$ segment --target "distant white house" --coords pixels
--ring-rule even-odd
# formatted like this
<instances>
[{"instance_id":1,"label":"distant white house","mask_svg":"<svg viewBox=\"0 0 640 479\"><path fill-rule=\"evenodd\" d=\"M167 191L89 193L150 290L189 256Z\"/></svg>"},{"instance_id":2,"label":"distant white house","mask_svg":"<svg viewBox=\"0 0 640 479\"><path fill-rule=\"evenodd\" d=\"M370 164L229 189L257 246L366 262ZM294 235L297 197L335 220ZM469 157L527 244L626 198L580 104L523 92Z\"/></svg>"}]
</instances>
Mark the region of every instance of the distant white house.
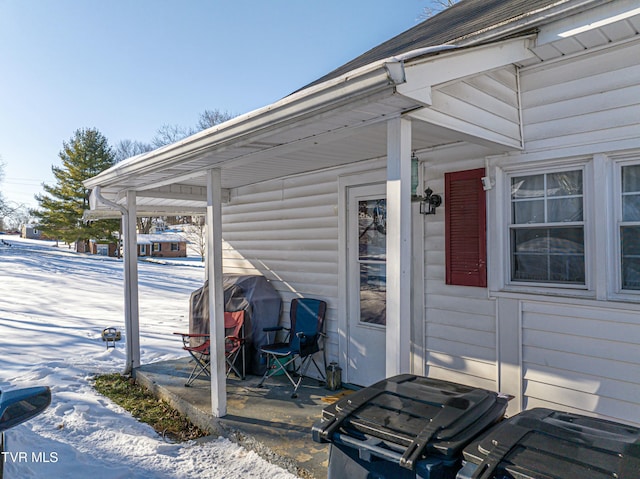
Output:
<instances>
[{"instance_id":1,"label":"distant white house","mask_svg":"<svg viewBox=\"0 0 640 479\"><path fill-rule=\"evenodd\" d=\"M303 296L327 300L328 359L342 365L344 381L365 386L388 375L412 372L512 394L509 414L537 406L580 412L640 425L640 12L637 1L561 0L463 1L371 50L282 100L170 145L121 163L84 183L93 190L92 213L132 215L158 212L206 215L209 241L208 270L211 285L225 272L261 274L268 278L288 305L292 298ZM212 412L220 416L226 413L224 367L212 368L219 376L212 383ZM220 327L221 314L210 300L212 327ZM129 367L139 366L139 351L130 350Z\"/></svg>"}]
</instances>

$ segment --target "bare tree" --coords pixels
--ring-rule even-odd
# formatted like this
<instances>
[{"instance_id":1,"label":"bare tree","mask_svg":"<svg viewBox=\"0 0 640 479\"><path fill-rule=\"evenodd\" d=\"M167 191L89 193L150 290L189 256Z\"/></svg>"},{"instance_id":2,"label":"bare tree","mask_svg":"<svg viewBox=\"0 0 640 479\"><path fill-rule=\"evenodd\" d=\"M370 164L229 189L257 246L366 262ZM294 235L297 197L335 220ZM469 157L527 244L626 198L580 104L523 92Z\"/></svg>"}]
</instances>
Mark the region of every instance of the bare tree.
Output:
<instances>
[{"instance_id":1,"label":"bare tree","mask_svg":"<svg viewBox=\"0 0 640 479\"><path fill-rule=\"evenodd\" d=\"M426 19L431 17L456 4L460 0L431 0L428 7L424 7L423 12L420 16L421 19Z\"/></svg>"},{"instance_id":2,"label":"bare tree","mask_svg":"<svg viewBox=\"0 0 640 479\"><path fill-rule=\"evenodd\" d=\"M192 217L192 224L184 225L183 230L183 235L191 247L195 249L200 256L203 263L205 261L206 243L206 229L204 217Z\"/></svg>"},{"instance_id":3,"label":"bare tree","mask_svg":"<svg viewBox=\"0 0 640 479\"><path fill-rule=\"evenodd\" d=\"M196 126L191 128L187 128L174 124L165 124L158 128L150 143L144 143L139 141L123 140L116 144L115 151L116 162L119 162L127 158L171 144L198 132L229 120L235 116L227 111L222 111L218 109L208 110L202 112L199 116ZM204 233L204 226L196 224L195 230L189 233L192 237L192 242L201 253L204 258L204 252L201 239ZM142 217L137 219L138 225L138 231L145 234L149 233L156 219L151 217Z\"/></svg>"},{"instance_id":4,"label":"bare tree","mask_svg":"<svg viewBox=\"0 0 640 479\"><path fill-rule=\"evenodd\" d=\"M153 146L149 143L145 143L135 140L126 139L120 141L115 145L114 149L115 159L116 163L128 158L153 150Z\"/></svg>"},{"instance_id":5,"label":"bare tree","mask_svg":"<svg viewBox=\"0 0 640 479\"><path fill-rule=\"evenodd\" d=\"M232 119L236 115L232 114L227 111L221 111L217 109L212 110L206 110L201 113L198 121L197 126L198 131L206 129Z\"/></svg>"},{"instance_id":6,"label":"bare tree","mask_svg":"<svg viewBox=\"0 0 640 479\"><path fill-rule=\"evenodd\" d=\"M234 117L235 115L226 111L222 111L218 109L209 110L207 109L200 114L195 127L187 128L177 125L172 125L166 124L159 128L151 142L152 148L158 148L178 141L186 137L208 128L224 122Z\"/></svg>"},{"instance_id":7,"label":"bare tree","mask_svg":"<svg viewBox=\"0 0 640 479\"><path fill-rule=\"evenodd\" d=\"M191 134L191 130L175 124L174 125L164 124L156 131L156 135L151 139L151 144L155 149L178 141L190 135Z\"/></svg>"}]
</instances>

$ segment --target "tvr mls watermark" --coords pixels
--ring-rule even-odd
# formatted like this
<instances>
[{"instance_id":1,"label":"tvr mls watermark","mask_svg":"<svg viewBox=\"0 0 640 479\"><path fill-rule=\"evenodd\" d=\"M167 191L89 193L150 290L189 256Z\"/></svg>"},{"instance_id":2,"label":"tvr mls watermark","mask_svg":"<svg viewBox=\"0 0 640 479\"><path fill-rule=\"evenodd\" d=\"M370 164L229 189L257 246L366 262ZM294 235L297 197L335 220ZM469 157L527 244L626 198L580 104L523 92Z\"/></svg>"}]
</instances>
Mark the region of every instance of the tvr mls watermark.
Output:
<instances>
[{"instance_id":1,"label":"tvr mls watermark","mask_svg":"<svg viewBox=\"0 0 640 479\"><path fill-rule=\"evenodd\" d=\"M58 452L30 452L20 451L16 452L4 451L0 453L2 456L2 461L5 463L58 463Z\"/></svg>"}]
</instances>

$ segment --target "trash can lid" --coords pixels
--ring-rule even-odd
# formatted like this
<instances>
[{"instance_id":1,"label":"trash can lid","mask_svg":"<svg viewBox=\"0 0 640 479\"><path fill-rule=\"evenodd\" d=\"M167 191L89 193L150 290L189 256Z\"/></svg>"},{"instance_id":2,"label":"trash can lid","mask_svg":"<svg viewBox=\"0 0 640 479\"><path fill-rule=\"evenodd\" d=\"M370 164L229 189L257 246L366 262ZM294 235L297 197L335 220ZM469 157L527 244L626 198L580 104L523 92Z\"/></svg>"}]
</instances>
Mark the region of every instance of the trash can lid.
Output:
<instances>
[{"instance_id":1,"label":"trash can lid","mask_svg":"<svg viewBox=\"0 0 640 479\"><path fill-rule=\"evenodd\" d=\"M472 477L480 479L491 479L495 477L515 477L524 479L546 477L561 479L600 479L609 478L628 479L640 477L640 429L612 421L542 408L535 408L513 416L490 429L464 449L463 454L465 460L477 465L480 470Z\"/></svg>"},{"instance_id":2,"label":"trash can lid","mask_svg":"<svg viewBox=\"0 0 640 479\"><path fill-rule=\"evenodd\" d=\"M386 379L356 392L325 408L322 415L322 420L312 427L314 439L318 442L331 441L335 433L355 437L371 437L379 439L390 449L400 451L402 458L400 464L411 469L417 460L429 454L434 454L444 458L450 458L458 454L476 436L502 418L507 406L507 400L494 392L445 381L407 374Z\"/></svg>"}]
</instances>

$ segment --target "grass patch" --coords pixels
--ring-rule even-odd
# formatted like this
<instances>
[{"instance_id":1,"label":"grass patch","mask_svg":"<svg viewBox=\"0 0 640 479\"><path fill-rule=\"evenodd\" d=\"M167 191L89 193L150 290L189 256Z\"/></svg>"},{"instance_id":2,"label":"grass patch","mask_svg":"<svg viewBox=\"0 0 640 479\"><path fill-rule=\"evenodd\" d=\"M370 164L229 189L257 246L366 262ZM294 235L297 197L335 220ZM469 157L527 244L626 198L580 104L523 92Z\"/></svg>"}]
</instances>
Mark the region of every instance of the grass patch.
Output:
<instances>
[{"instance_id":1,"label":"grass patch","mask_svg":"<svg viewBox=\"0 0 640 479\"><path fill-rule=\"evenodd\" d=\"M177 411L167 403L156 398L140 385L136 384L133 379L115 373L96 376L94 386L97 391L128 411L137 419L152 426L159 434L173 441L186 441L205 436L208 434L191 423L187 417Z\"/></svg>"}]
</instances>

